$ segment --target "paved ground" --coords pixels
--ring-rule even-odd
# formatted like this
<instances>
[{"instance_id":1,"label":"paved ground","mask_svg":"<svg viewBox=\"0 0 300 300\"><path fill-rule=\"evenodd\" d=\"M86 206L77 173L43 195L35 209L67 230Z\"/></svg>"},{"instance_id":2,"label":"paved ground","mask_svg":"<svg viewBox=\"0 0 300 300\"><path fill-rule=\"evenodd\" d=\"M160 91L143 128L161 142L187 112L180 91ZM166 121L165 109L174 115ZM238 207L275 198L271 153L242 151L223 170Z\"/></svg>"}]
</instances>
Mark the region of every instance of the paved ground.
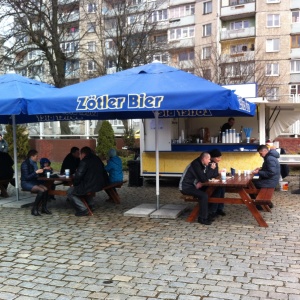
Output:
<instances>
[{"instance_id":1,"label":"paved ground","mask_svg":"<svg viewBox=\"0 0 300 300\"><path fill-rule=\"evenodd\" d=\"M73 214L73 210L62 196L49 204L54 215L37 217L30 216L30 208L0 208L0 299L129 299L133 300L172 299L180 300L221 299L248 300L265 299L295 300L300 298L300 195L293 195L289 192L276 192L272 213L263 213L270 227L261 229L245 207L236 205L226 206L227 216L218 218L211 226L204 226L197 223L187 223L185 219L188 212L174 220L124 217L122 213L142 203L156 203L155 185L148 181L143 187L124 187L119 191L123 202L118 206L105 202L105 192L97 195L97 210L93 217L76 218ZM160 200L164 204L182 204L175 182L162 182ZM296 178L288 178L293 181L290 185L290 189L297 188L298 183Z\"/></svg>"}]
</instances>

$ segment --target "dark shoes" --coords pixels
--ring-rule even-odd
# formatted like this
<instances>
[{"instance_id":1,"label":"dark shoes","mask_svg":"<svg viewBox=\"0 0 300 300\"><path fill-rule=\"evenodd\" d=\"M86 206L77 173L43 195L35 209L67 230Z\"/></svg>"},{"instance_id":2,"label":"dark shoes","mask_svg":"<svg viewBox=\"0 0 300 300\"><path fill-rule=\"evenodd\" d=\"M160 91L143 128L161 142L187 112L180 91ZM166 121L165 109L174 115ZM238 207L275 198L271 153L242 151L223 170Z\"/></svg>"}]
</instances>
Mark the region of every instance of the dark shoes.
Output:
<instances>
[{"instance_id":1,"label":"dark shoes","mask_svg":"<svg viewBox=\"0 0 300 300\"><path fill-rule=\"evenodd\" d=\"M219 209L216 211L216 214L222 216L226 216L226 214L223 210Z\"/></svg>"},{"instance_id":2,"label":"dark shoes","mask_svg":"<svg viewBox=\"0 0 300 300\"><path fill-rule=\"evenodd\" d=\"M198 218L198 223L205 225L211 225L212 223L212 221L211 220L207 218L207 219Z\"/></svg>"},{"instance_id":3,"label":"dark shoes","mask_svg":"<svg viewBox=\"0 0 300 300\"><path fill-rule=\"evenodd\" d=\"M41 214L39 212L37 208L32 208L31 213L32 215L37 216L41 216Z\"/></svg>"},{"instance_id":4,"label":"dark shoes","mask_svg":"<svg viewBox=\"0 0 300 300\"><path fill-rule=\"evenodd\" d=\"M77 211L75 214L75 216L79 217L84 216L88 216L89 214L88 210L83 210L85 211Z\"/></svg>"},{"instance_id":5,"label":"dark shoes","mask_svg":"<svg viewBox=\"0 0 300 300\"><path fill-rule=\"evenodd\" d=\"M50 211L46 208L42 208L41 212L45 214L52 214L51 211Z\"/></svg>"}]
</instances>

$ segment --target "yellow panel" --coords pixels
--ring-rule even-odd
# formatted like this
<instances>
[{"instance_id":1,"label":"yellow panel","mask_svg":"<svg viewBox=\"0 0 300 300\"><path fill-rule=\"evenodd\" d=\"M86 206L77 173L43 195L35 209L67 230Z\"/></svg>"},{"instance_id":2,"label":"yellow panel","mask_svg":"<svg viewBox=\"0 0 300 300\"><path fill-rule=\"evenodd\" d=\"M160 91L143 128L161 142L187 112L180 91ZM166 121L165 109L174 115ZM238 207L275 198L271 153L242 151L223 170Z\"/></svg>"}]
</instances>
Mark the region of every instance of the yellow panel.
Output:
<instances>
[{"instance_id":1,"label":"yellow panel","mask_svg":"<svg viewBox=\"0 0 300 300\"><path fill-rule=\"evenodd\" d=\"M229 171L231 167L237 170L252 170L256 168L261 166L263 161L257 152L222 152L222 159L219 165L220 168L225 168ZM160 166L159 171L162 173L182 173L188 164L193 160L199 156L199 152L162 152L159 154ZM142 167L143 173L151 172L150 173L155 172L155 152L144 152L142 155Z\"/></svg>"}]
</instances>

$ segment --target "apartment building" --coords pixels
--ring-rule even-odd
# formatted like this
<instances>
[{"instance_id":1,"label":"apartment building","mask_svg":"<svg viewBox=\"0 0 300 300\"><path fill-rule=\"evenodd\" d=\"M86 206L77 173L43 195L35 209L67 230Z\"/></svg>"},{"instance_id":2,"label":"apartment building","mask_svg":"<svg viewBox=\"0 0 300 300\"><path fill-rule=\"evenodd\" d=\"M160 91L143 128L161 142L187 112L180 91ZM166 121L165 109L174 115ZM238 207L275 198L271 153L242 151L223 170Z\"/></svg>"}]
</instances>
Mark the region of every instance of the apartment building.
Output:
<instances>
[{"instance_id":1,"label":"apartment building","mask_svg":"<svg viewBox=\"0 0 300 300\"><path fill-rule=\"evenodd\" d=\"M300 1L294 0L220 0L216 1L198 0L196 4L196 24L195 55L200 57L202 63L207 66L206 74L213 80L221 84L233 84L254 82L258 83L258 95L271 101L290 102L300 102L299 96L300 92Z\"/></svg>"}]
</instances>

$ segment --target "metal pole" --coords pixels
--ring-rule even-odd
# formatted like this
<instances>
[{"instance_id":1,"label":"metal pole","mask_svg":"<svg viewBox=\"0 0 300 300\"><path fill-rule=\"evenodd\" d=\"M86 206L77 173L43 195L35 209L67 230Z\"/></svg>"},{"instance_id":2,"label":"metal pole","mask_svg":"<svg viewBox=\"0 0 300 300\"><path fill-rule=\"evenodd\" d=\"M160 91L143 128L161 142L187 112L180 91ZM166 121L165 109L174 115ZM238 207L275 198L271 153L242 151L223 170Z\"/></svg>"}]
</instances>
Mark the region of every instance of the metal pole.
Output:
<instances>
[{"instance_id":1,"label":"metal pole","mask_svg":"<svg viewBox=\"0 0 300 300\"><path fill-rule=\"evenodd\" d=\"M12 115L12 119L13 135L13 142L14 156L15 174L15 184L16 196L18 202L19 200L19 183L18 169L17 152L16 135L16 128L15 115Z\"/></svg>"},{"instance_id":2,"label":"metal pole","mask_svg":"<svg viewBox=\"0 0 300 300\"><path fill-rule=\"evenodd\" d=\"M155 147L156 165L156 190L157 204L156 209L159 209L160 204L159 203L159 157L158 140L158 113L156 110L154 114L155 116Z\"/></svg>"}]
</instances>

